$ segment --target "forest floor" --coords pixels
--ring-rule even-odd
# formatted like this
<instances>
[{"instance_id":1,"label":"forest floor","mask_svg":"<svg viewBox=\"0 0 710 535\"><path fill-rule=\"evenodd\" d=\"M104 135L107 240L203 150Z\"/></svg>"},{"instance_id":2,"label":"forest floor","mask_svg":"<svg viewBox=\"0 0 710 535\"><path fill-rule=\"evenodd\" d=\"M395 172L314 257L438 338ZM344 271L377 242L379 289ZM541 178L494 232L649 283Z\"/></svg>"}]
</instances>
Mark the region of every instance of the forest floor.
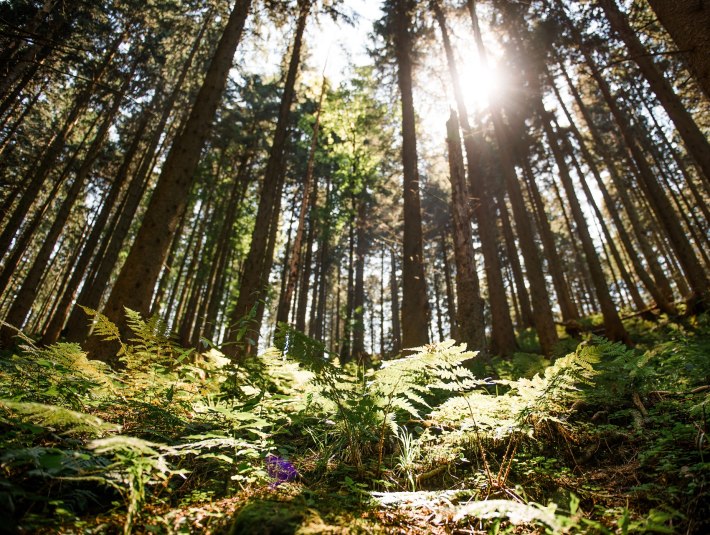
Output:
<instances>
[{"instance_id":1,"label":"forest floor","mask_svg":"<svg viewBox=\"0 0 710 535\"><path fill-rule=\"evenodd\" d=\"M451 343L433 345L363 376L363 370L344 370L326 361L318 343L291 332L285 353L270 350L254 367L231 368L213 351L198 358L177 349L150 324L134 325L139 342L127 347L124 370L117 372L90 360L75 346L62 344L43 350L27 340L23 350L0 357L0 517L0 533L199 533L235 534L340 533L462 534L481 533L710 533L710 452L706 412L710 393L710 320L703 316L676 320L633 320L626 323L637 345L632 349L594 337L563 341L556 360L536 355L533 337L521 338L522 351L509 361L496 361L497 380L478 381L460 364L472 356Z\"/></svg>"}]
</instances>

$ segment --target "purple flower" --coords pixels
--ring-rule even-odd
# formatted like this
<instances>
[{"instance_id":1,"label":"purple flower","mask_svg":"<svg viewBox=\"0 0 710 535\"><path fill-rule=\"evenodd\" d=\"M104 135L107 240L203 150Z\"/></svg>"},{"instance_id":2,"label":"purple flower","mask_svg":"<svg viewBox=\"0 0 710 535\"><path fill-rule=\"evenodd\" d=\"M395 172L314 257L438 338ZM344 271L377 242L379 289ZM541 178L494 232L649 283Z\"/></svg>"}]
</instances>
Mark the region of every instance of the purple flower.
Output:
<instances>
[{"instance_id":1,"label":"purple flower","mask_svg":"<svg viewBox=\"0 0 710 535\"><path fill-rule=\"evenodd\" d=\"M295 480L299 474L295 467L287 460L271 453L266 456L266 462L267 474L274 480L270 485L271 488L275 488L282 483Z\"/></svg>"}]
</instances>

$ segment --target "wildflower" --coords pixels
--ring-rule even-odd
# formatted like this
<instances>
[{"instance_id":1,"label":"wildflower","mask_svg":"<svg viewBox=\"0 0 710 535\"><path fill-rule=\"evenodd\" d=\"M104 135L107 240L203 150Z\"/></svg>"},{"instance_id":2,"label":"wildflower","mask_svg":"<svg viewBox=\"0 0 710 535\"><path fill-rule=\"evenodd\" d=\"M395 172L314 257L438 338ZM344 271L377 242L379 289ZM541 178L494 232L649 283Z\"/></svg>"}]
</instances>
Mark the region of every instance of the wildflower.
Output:
<instances>
[{"instance_id":1,"label":"wildflower","mask_svg":"<svg viewBox=\"0 0 710 535\"><path fill-rule=\"evenodd\" d=\"M271 453L266 456L266 465L268 476L274 480L269 487L275 488L282 483L295 480L299 474L295 467L289 461Z\"/></svg>"}]
</instances>

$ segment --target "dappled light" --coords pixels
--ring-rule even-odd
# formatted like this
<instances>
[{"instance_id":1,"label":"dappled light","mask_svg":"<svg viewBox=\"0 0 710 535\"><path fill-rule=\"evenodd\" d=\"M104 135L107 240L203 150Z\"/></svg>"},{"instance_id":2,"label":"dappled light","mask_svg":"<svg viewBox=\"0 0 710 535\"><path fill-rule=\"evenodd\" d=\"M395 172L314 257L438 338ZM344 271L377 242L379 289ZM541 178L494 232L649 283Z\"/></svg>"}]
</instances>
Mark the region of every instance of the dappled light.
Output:
<instances>
[{"instance_id":1,"label":"dappled light","mask_svg":"<svg viewBox=\"0 0 710 535\"><path fill-rule=\"evenodd\" d=\"M710 44L710 12L692 2L529 0L159 0L17 0L0 2L0 513L2 533L310 534L710 533L708 402L710 398Z\"/></svg>"}]
</instances>

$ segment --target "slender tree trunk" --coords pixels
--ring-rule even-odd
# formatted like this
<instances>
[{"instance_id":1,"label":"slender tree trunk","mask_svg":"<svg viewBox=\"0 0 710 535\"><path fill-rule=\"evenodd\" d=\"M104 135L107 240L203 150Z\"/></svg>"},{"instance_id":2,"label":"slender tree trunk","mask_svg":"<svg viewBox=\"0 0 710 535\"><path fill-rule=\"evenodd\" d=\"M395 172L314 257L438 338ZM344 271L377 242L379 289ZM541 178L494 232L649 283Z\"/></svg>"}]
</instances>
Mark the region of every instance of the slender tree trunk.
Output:
<instances>
[{"instance_id":1,"label":"slender tree trunk","mask_svg":"<svg viewBox=\"0 0 710 535\"><path fill-rule=\"evenodd\" d=\"M4 256L8 251L18 228L35 202L56 162L62 152L71 133L79 118L84 111L95 91L96 86L105 73L124 37L122 34L114 41L97 68L92 80L79 92L59 131L55 134L31 175L27 180L27 185L14 210L8 219L0 236L0 257Z\"/></svg>"},{"instance_id":2,"label":"slender tree trunk","mask_svg":"<svg viewBox=\"0 0 710 535\"><path fill-rule=\"evenodd\" d=\"M500 167L509 195L516 227L529 281L532 305L535 316L535 325L543 353L550 355L558 341L558 338L546 285L542 262L535 240L531 223L515 170L515 159L500 107L493 101L490 109L497 141ZM474 0L467 0L480 60L483 65L488 65L487 55L479 25Z\"/></svg>"},{"instance_id":3,"label":"slender tree trunk","mask_svg":"<svg viewBox=\"0 0 710 535\"><path fill-rule=\"evenodd\" d=\"M404 215L403 254L402 343L405 348L420 346L428 342L428 325L429 309L423 260L422 226L420 201L415 112L412 91L412 38L410 25L414 7L413 0L396 0L394 12L390 19L393 29L394 48L397 65L397 77L400 93L402 113L402 151L404 199L403 204Z\"/></svg>"},{"instance_id":4,"label":"slender tree trunk","mask_svg":"<svg viewBox=\"0 0 710 535\"><path fill-rule=\"evenodd\" d=\"M58 340L62 329L71 309L72 304L82 280L86 275L86 270L99 243L99 238L103 232L129 174L130 167L135 158L150 118L149 113L144 112L133 136L133 140L124 157L122 164L118 170L105 199L103 208L97 217L87 241L85 248L76 260L73 273L56 307L53 315L42 337L42 344L52 344ZM153 109L160 94L160 90L158 88L149 109Z\"/></svg>"},{"instance_id":5,"label":"slender tree trunk","mask_svg":"<svg viewBox=\"0 0 710 535\"><path fill-rule=\"evenodd\" d=\"M30 270L24 280L6 317L5 321L11 325L21 327L31 309L40 288L40 280L46 268L47 263L53 252L57 241L65 226L73 207L83 188L90 172L103 147L110 128L118 112L124 96L128 90L140 58L137 57L130 72L126 77L120 89L115 96L113 105L107 112L83 161L77 172L73 182L67 191L64 199L54 219L53 223L40 248ZM11 345L14 332L8 328L0 329L0 345L7 347Z\"/></svg>"},{"instance_id":6,"label":"slender tree trunk","mask_svg":"<svg viewBox=\"0 0 710 535\"><path fill-rule=\"evenodd\" d=\"M576 139L584 158L592 173L607 208L607 212L611 218L623 246L636 274L652 297L661 311L670 314L675 314L676 310L667 296L647 272L641 262L629 235L621 219L620 215L602 178L600 172L592 155L586 146L584 140L562 98L553 80L551 80L558 101L570 124L570 128ZM601 143L601 139L594 132L595 141ZM604 152L604 146L597 147ZM609 173L616 173L615 169ZM671 291L669 285L667 291Z\"/></svg>"},{"instance_id":7,"label":"slender tree trunk","mask_svg":"<svg viewBox=\"0 0 710 535\"><path fill-rule=\"evenodd\" d=\"M460 338L458 329L457 314L454 296L452 277L446 240L446 231L443 229L440 236L441 240L441 245L442 263L446 290L446 294L448 317L450 328L450 338L457 340Z\"/></svg>"},{"instance_id":8,"label":"slender tree trunk","mask_svg":"<svg viewBox=\"0 0 710 535\"><path fill-rule=\"evenodd\" d=\"M705 181L710 187L710 144L699 128L671 85L664 76L637 36L626 17L619 8L615 0L598 0L612 28L623 41L655 94L674 124L684 142L688 153L695 162ZM705 11L707 20L708 7L703 10L699 10L699 14Z\"/></svg>"},{"instance_id":9,"label":"slender tree trunk","mask_svg":"<svg viewBox=\"0 0 710 535\"><path fill-rule=\"evenodd\" d=\"M604 319L605 333L610 340L620 341L630 345L630 339L622 323L612 299L591 237L588 229L584 214L576 196L575 188L570 175L556 134L553 129L549 115L540 99L536 103L537 110L551 150L556 161L561 181L566 192L571 212L576 224L578 234L581 242Z\"/></svg>"},{"instance_id":10,"label":"slender tree trunk","mask_svg":"<svg viewBox=\"0 0 710 535\"><path fill-rule=\"evenodd\" d=\"M364 341L365 329L364 318L365 308L364 270L368 244L366 233L367 223L367 212L368 204L365 189L359 195L357 202L356 245L355 254L355 274L353 293L352 348L352 358L361 366L366 364L370 357L366 354Z\"/></svg>"},{"instance_id":11,"label":"slender tree trunk","mask_svg":"<svg viewBox=\"0 0 710 535\"><path fill-rule=\"evenodd\" d=\"M653 281L645 281L641 274L644 270L642 265L635 266L636 272L650 291L658 294L652 295L661 309L672 314L675 310L673 304L673 291L665 273L658 262L657 256L650 246L645 236L639 235L645 227L641 222L635 206L631 201L627 192L627 186L623 184L622 179L612 159L608 148L601 136L592 118L591 114L565 69L561 66L563 76L592 136L596 149L600 154L628 218L631 230L637 234L637 243L647 263L649 271L653 277ZM618 218L613 202L607 188L597 180L612 218ZM628 251L637 249L632 245L629 234L624 232L629 242L624 244ZM620 220L615 222L620 235L623 225Z\"/></svg>"},{"instance_id":12,"label":"slender tree trunk","mask_svg":"<svg viewBox=\"0 0 710 535\"><path fill-rule=\"evenodd\" d=\"M470 217L464 173L464 167L458 117L455 111L451 110L450 118L447 122L447 136L452 197L451 205L453 229L454 248L456 263L456 285L458 301L457 306L457 322L460 338L470 349L479 351L479 355L489 363L489 358L485 350L486 346L484 314L484 304L480 294L480 286L477 274Z\"/></svg>"},{"instance_id":13,"label":"slender tree trunk","mask_svg":"<svg viewBox=\"0 0 710 535\"><path fill-rule=\"evenodd\" d=\"M502 275L502 269L497 246L499 240L495 220L495 211L488 199L487 184L488 178L480 163L481 158L480 151L476 146L477 136L468 121L468 112L465 105L452 46L451 46L445 19L438 0L434 0L431 4L441 31L450 75L456 100L459 120L463 133L463 141L466 154L470 195L472 199L472 208L478 227L484 261L488 293L488 300L490 304L492 329L491 338L491 349L494 354L509 356L516 350L517 345Z\"/></svg>"},{"instance_id":14,"label":"slender tree trunk","mask_svg":"<svg viewBox=\"0 0 710 535\"><path fill-rule=\"evenodd\" d=\"M234 328L245 318L263 298L266 289L262 285L263 280L268 281L268 275L272 266L273 258L267 255L270 222L274 212L280 212L280 199L277 195L283 183L285 162L284 153L287 137L291 106L295 92L295 83L300 63L300 54L303 36L311 6L311 0L299 0L299 15L286 80L279 110L277 124L264 175L264 180L248 255L245 261L237 302L231 314L230 322L231 326L227 336L227 341L232 343L224 347L225 354L234 359L241 353L247 355L251 354L256 348L256 344L241 347L236 344L238 331ZM258 342L261 325L252 319L248 328L247 337Z\"/></svg>"},{"instance_id":15,"label":"slender tree trunk","mask_svg":"<svg viewBox=\"0 0 710 535\"><path fill-rule=\"evenodd\" d=\"M301 251L303 247L303 239L306 223L306 217L312 202L312 197L317 195L318 183L312 179L315 160L315 155L318 144L318 138L321 110L323 99L326 89L326 80L324 76L317 107L305 177L303 184L303 196L299 213L298 224L293 246L293 252L289 260L286 279L287 279L286 287L280 300L276 318L277 322L288 322L288 313L291 307L291 301L301 267ZM307 296L307 290L302 287L301 292ZM311 194L311 188L315 193Z\"/></svg>"},{"instance_id":16,"label":"slender tree trunk","mask_svg":"<svg viewBox=\"0 0 710 535\"><path fill-rule=\"evenodd\" d=\"M519 259L509 213L502 194L498 199L498 203L509 264L513 274L514 283L521 314L521 328L527 328L534 327L534 316L524 279L523 272Z\"/></svg>"},{"instance_id":17,"label":"slender tree trunk","mask_svg":"<svg viewBox=\"0 0 710 535\"><path fill-rule=\"evenodd\" d=\"M397 355L402 350L400 315L399 294L399 290L396 272L397 272L397 267L395 251L391 249L390 254L391 259L390 282L390 294L392 314L392 354Z\"/></svg>"},{"instance_id":18,"label":"slender tree trunk","mask_svg":"<svg viewBox=\"0 0 710 535\"><path fill-rule=\"evenodd\" d=\"M613 114L627 147L631 153L637 167L642 186L645 190L658 219L668 234L673 248L685 272L693 292L693 296L687 297L693 308L697 305L701 309L706 308L710 302L710 283L707 273L698 261L696 256L683 228L677 220L673 209L665 193L651 170L627 120L625 115L621 110L612 96L608 85L595 69L594 65L590 63L592 67L592 74L609 107ZM592 61L590 54L582 47L588 62Z\"/></svg>"},{"instance_id":19,"label":"slender tree trunk","mask_svg":"<svg viewBox=\"0 0 710 535\"><path fill-rule=\"evenodd\" d=\"M535 212L545 256L548 260L549 269L563 321L574 330L576 322L579 318L579 312L572 299L570 289L564 271L563 266L547 214L544 202L536 183L534 175L528 160L523 159L523 172Z\"/></svg>"}]
</instances>

